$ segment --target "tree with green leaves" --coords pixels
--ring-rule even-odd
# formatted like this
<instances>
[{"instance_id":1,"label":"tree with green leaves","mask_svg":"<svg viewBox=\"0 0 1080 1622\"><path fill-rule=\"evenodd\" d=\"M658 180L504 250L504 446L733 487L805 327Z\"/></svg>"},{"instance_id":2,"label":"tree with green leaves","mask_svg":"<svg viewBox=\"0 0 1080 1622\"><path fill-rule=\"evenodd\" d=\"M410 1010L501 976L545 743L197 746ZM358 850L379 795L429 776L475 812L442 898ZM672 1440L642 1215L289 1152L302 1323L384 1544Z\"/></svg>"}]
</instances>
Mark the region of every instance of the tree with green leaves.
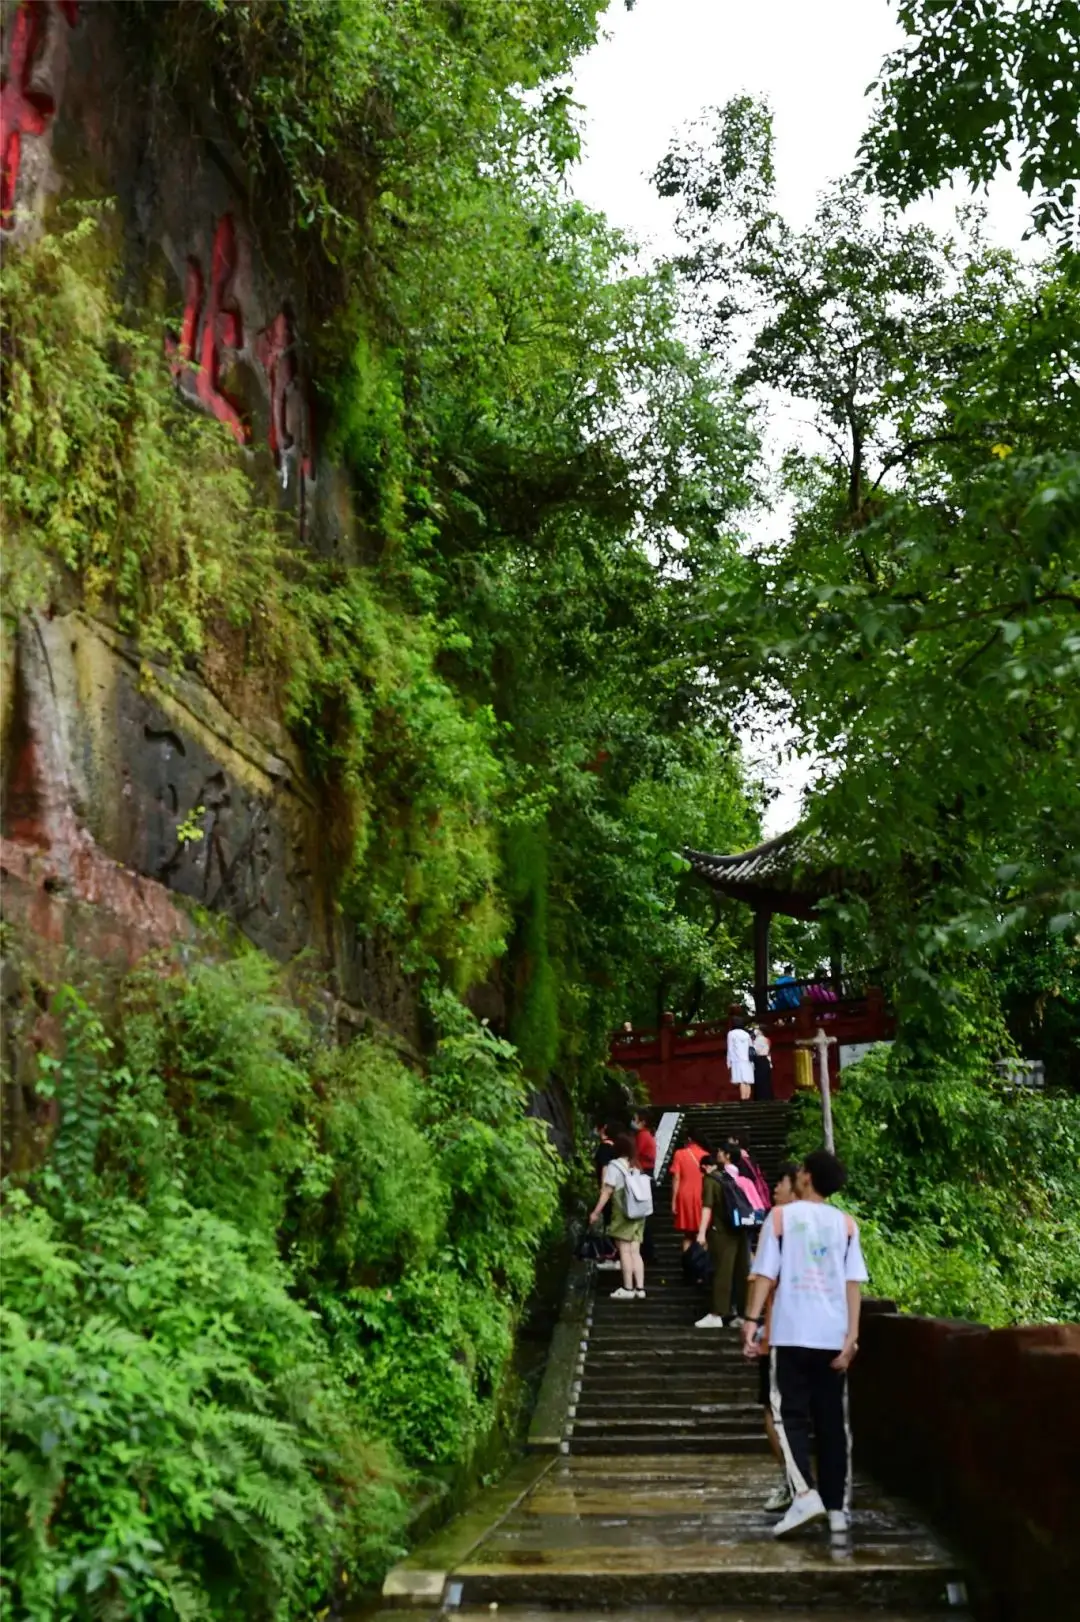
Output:
<instances>
[{"instance_id":1,"label":"tree with green leaves","mask_svg":"<svg viewBox=\"0 0 1080 1622\"><path fill-rule=\"evenodd\" d=\"M678 197L688 229L687 268L708 342L721 342L737 316L750 328L741 382L809 411L812 434L788 448L781 475L789 522L754 548L739 579L710 584L703 594L723 649L721 668L795 719L821 767L811 820L853 880L849 920L866 919L865 888L872 892L868 927L914 996L952 960L1042 919L1052 933L1075 932L1080 908L1080 795L1075 768L1080 712L1080 461L1077 457L1080 302L1069 270L1050 263L1030 270L983 243L974 217L954 240L940 240L842 186L826 195L809 230L794 233L771 209L768 115L742 100L720 113L712 138L697 138L661 166L660 189ZM742 627L741 659L732 664L731 624Z\"/></svg>"},{"instance_id":2,"label":"tree with green leaves","mask_svg":"<svg viewBox=\"0 0 1080 1622\"><path fill-rule=\"evenodd\" d=\"M1019 157L1018 183L1034 201L1034 229L1073 238L1080 177L1080 81L1076 71L1080 48L1080 4L1075 0L897 0L898 18L908 40L886 58L876 85L877 105L863 148L866 170L880 190L905 205L962 173L976 186L984 186Z\"/></svg>"}]
</instances>

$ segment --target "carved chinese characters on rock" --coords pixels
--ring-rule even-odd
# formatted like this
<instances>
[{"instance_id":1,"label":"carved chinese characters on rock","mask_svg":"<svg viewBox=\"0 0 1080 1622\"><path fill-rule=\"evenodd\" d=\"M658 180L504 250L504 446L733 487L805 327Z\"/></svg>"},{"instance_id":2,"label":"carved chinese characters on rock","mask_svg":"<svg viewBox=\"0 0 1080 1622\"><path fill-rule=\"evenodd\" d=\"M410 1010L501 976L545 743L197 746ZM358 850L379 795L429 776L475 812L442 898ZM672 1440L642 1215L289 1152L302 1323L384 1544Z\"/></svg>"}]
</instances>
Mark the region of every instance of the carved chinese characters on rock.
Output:
<instances>
[{"instance_id":1,"label":"carved chinese characters on rock","mask_svg":"<svg viewBox=\"0 0 1080 1622\"><path fill-rule=\"evenodd\" d=\"M299 449L301 473L308 478L313 472L308 417L299 370L293 321L288 311L282 310L256 340L256 353L266 373L270 394L269 444L279 470L285 465L284 458L295 449Z\"/></svg>"},{"instance_id":2,"label":"carved chinese characters on rock","mask_svg":"<svg viewBox=\"0 0 1080 1622\"><path fill-rule=\"evenodd\" d=\"M0 229L11 230L16 222L16 198L22 164L24 138L44 136L56 112L56 102L48 80L45 60L53 28L62 20L74 27L78 17L78 0L58 0L54 6L47 0L24 0L15 13L11 31L7 70L0 87Z\"/></svg>"},{"instance_id":3,"label":"carved chinese characters on rock","mask_svg":"<svg viewBox=\"0 0 1080 1622\"><path fill-rule=\"evenodd\" d=\"M269 401L268 444L283 484L288 485L290 467L297 462L302 477L311 478L313 471L310 418L300 372L293 318L285 308L248 344L238 288L238 243L233 217L227 213L218 220L214 235L208 276L197 258L189 259L186 272L184 312L179 336L167 337L166 345L175 378L184 392L228 427L239 444L251 444L251 425L240 400L225 385L231 369L245 356L262 374Z\"/></svg>"},{"instance_id":4,"label":"carved chinese characters on rock","mask_svg":"<svg viewBox=\"0 0 1080 1622\"><path fill-rule=\"evenodd\" d=\"M214 234L208 287L197 259L188 260L184 312L179 342L172 338L165 340L176 378L201 404L230 429L239 444L247 444L250 436L238 403L226 393L220 381L243 346L243 321L231 289L237 265L235 229L231 215L223 215Z\"/></svg>"}]
</instances>

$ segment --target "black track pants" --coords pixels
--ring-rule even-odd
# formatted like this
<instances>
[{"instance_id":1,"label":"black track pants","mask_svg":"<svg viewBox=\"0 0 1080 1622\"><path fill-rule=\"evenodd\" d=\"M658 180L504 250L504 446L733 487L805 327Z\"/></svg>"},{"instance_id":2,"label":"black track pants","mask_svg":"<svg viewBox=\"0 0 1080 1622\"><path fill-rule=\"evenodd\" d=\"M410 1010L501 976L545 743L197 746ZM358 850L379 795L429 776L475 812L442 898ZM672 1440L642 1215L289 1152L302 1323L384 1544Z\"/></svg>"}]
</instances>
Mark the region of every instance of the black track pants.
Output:
<instances>
[{"instance_id":1,"label":"black track pants","mask_svg":"<svg viewBox=\"0 0 1080 1622\"><path fill-rule=\"evenodd\" d=\"M848 1415L847 1376L830 1368L836 1351L784 1346L771 1349L770 1394L773 1417L793 1493L803 1493L814 1485L811 1432L816 1442L818 1489L827 1510L838 1510L850 1508L851 1474L851 1435Z\"/></svg>"}]
</instances>

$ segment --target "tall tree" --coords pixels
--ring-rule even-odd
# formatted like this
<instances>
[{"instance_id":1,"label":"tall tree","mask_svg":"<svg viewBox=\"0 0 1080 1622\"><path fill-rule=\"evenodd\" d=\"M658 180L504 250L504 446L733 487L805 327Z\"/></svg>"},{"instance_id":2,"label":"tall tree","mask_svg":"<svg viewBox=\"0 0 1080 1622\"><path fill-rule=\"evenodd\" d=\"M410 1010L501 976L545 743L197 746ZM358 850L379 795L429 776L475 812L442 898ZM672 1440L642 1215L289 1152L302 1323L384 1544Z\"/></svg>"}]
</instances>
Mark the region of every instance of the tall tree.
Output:
<instances>
[{"instance_id":1,"label":"tall tree","mask_svg":"<svg viewBox=\"0 0 1080 1622\"><path fill-rule=\"evenodd\" d=\"M917 982L939 967L946 948L983 943L1042 917L1051 931L1075 930L1080 903L1080 794L1075 766L1080 713L1080 301L1069 273L1050 264L1031 271L981 242L976 218L956 240L941 241L842 186L826 196L810 229L795 233L771 210L768 118L741 100L719 114L714 134L665 160L660 186L681 199L689 243L683 263L698 291L704 333L715 345L738 315L751 333L741 380L794 403L817 431L789 449L781 477L791 524L755 548L740 579L705 592L730 669L730 626L742 627L743 682L795 718L822 765L812 816L845 866L874 879L872 926L887 953Z\"/></svg>"}]
</instances>

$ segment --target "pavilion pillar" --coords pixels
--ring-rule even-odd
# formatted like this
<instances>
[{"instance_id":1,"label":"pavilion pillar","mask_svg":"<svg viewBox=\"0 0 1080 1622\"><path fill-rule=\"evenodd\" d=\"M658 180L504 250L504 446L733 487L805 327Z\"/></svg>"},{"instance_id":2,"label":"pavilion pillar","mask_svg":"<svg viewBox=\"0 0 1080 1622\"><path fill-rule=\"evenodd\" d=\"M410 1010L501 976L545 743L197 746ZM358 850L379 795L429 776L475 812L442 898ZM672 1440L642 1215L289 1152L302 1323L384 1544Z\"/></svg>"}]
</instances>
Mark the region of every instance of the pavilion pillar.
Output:
<instances>
[{"instance_id":1,"label":"pavilion pillar","mask_svg":"<svg viewBox=\"0 0 1080 1622\"><path fill-rule=\"evenodd\" d=\"M756 1013L760 1017L768 1013L768 990L770 974L770 943L772 912L764 906L754 908L753 925L754 967L754 997Z\"/></svg>"}]
</instances>

